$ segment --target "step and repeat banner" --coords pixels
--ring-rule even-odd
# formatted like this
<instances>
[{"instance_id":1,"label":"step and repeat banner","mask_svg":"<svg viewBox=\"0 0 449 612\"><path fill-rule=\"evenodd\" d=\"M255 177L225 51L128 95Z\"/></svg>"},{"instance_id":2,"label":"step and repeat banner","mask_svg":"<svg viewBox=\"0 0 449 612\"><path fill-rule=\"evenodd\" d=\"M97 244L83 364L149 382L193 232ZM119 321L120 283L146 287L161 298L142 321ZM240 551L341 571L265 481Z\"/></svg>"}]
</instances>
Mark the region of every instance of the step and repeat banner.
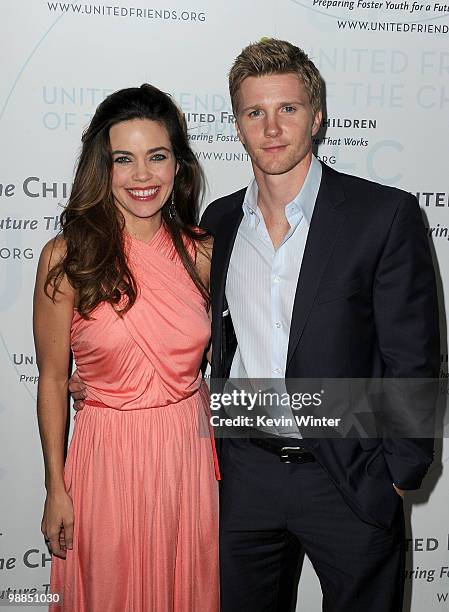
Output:
<instances>
[{"instance_id":1,"label":"step and repeat banner","mask_svg":"<svg viewBox=\"0 0 449 612\"><path fill-rule=\"evenodd\" d=\"M351 0L230 0L222 1L190 0L114 2L51 2L42 0L2 1L0 5L2 59L0 87L0 139L3 158L0 171L0 369L0 605L6 602L9 593L42 593L48 589L50 558L39 529L44 496L43 470L35 409L38 376L32 337L32 295L37 262L41 248L58 230L58 217L68 197L82 131L99 103L113 90L149 82L172 94L186 115L191 143L207 174L209 200L247 185L251 175L249 159L236 136L227 88L227 73L234 58L246 44L267 35L288 39L306 50L322 72L326 85L326 120L315 143L318 157L334 168L412 192L419 199L434 256L440 294L442 347L441 377L447 379L447 354L445 296L449 283L449 176L447 170L449 125L449 5L442 2ZM435 462L422 490L406 495L407 524L406 612L443 612L449 609L449 445L440 440L437 444ZM307 559L299 585L298 612L315 612L321 609L319 584Z\"/></svg>"}]
</instances>

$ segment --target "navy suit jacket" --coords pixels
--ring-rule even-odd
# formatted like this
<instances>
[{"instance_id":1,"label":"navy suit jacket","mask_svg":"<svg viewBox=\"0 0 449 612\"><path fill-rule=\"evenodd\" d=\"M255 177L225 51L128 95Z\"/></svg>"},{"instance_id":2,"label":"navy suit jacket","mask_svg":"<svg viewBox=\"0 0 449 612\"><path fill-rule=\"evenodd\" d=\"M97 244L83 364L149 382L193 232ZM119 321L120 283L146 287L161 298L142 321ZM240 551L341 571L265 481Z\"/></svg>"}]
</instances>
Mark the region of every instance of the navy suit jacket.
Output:
<instances>
[{"instance_id":1,"label":"navy suit jacket","mask_svg":"<svg viewBox=\"0 0 449 612\"><path fill-rule=\"evenodd\" d=\"M440 360L437 298L435 276L427 237L417 200L409 193L338 172L323 164L322 179L311 222L297 286L292 315L285 378L438 378ZM390 525L400 501L391 483L405 489L418 488L433 458L433 439L375 439L322 439L304 438L304 445L308 446L339 488L346 501L363 520L385 527ZM237 342L230 316L222 316L226 308L225 285L229 262L237 231L243 217L242 206L245 188L215 201L204 212L201 223L214 237L210 284L212 307L212 378L227 378Z\"/></svg>"}]
</instances>

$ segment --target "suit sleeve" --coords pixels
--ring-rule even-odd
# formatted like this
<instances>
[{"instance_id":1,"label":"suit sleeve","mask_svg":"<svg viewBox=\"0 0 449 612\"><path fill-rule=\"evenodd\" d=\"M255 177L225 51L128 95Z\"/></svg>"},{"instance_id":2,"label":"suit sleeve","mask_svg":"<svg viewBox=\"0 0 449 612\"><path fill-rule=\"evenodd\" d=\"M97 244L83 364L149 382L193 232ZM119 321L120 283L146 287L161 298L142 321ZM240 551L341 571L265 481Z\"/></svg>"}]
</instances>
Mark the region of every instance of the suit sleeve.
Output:
<instances>
[{"instance_id":1,"label":"suit sleeve","mask_svg":"<svg viewBox=\"0 0 449 612\"><path fill-rule=\"evenodd\" d=\"M378 264L373 290L374 312L379 346L385 366L384 379L437 379L439 372L440 351L439 345L438 307L435 276L428 240L417 200L406 192L399 192L400 200L390 230L386 244ZM417 438L388 437L383 440L385 458L394 483L405 490L418 488L433 459L433 439L429 437ZM416 420L418 408L403 395L392 400L393 395L385 407L397 416ZM433 415L434 404L429 394L426 407Z\"/></svg>"},{"instance_id":2,"label":"suit sleeve","mask_svg":"<svg viewBox=\"0 0 449 612\"><path fill-rule=\"evenodd\" d=\"M214 203L208 205L204 211L201 216L200 222L199 224L202 229L206 231L213 236L214 236L216 228L217 221L216 220L216 213Z\"/></svg>"}]
</instances>

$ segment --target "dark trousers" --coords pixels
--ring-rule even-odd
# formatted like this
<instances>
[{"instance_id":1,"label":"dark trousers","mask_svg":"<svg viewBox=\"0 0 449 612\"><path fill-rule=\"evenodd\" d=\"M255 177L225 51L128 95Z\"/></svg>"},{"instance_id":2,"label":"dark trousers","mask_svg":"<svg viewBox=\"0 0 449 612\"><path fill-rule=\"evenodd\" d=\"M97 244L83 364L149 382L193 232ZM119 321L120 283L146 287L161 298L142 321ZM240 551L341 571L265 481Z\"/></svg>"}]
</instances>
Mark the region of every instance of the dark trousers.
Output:
<instances>
[{"instance_id":1,"label":"dark trousers","mask_svg":"<svg viewBox=\"0 0 449 612\"><path fill-rule=\"evenodd\" d=\"M319 578L323 594L323 612L401 612L404 580L404 521L401 503L393 527L388 530L363 522L349 507L319 462L300 464L282 464L278 457L244 439L223 440L221 457L220 512L220 548L222 612L289 612L294 609L297 570L301 549L307 554ZM300 609L306 612L317 612L317 608L302 600L299 592Z\"/></svg>"}]
</instances>

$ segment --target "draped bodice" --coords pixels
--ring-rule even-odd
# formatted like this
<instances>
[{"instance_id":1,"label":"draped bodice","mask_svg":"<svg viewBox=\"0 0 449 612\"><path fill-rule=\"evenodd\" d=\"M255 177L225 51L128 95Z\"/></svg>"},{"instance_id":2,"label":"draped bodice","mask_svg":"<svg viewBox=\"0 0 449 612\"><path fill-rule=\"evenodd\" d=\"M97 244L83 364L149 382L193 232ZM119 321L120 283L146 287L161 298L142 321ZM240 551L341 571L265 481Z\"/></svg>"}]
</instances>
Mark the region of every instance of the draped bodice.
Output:
<instances>
[{"instance_id":1,"label":"draped bodice","mask_svg":"<svg viewBox=\"0 0 449 612\"><path fill-rule=\"evenodd\" d=\"M126 235L126 249L129 265L138 286L138 294L136 302L124 316L120 317L110 304L102 303L93 311L91 319L85 320L75 310L71 330L71 344L79 375L87 387L87 398L117 409L132 409L156 407L178 402L193 394L201 383L200 367L205 348L210 336L210 324L204 300L182 263L166 228L162 225L151 241L146 243Z\"/></svg>"}]
</instances>

